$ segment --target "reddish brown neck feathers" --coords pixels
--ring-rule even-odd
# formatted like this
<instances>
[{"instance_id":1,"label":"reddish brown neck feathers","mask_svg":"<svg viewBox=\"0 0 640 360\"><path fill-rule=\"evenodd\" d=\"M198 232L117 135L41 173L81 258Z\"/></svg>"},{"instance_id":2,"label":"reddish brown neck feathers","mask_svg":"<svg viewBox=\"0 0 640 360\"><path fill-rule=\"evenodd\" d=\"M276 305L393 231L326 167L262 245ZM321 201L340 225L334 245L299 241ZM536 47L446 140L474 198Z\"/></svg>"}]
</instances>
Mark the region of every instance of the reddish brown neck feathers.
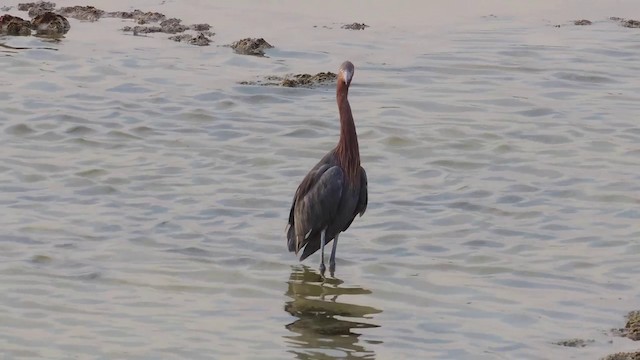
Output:
<instances>
[{"instance_id":1,"label":"reddish brown neck feathers","mask_svg":"<svg viewBox=\"0 0 640 360\"><path fill-rule=\"evenodd\" d=\"M360 181L360 163L359 148L356 130L348 98L348 86L341 77L339 77L337 87L337 101L340 117L340 122L341 126L340 137L336 150L337 158L344 170L348 181L353 184Z\"/></svg>"}]
</instances>

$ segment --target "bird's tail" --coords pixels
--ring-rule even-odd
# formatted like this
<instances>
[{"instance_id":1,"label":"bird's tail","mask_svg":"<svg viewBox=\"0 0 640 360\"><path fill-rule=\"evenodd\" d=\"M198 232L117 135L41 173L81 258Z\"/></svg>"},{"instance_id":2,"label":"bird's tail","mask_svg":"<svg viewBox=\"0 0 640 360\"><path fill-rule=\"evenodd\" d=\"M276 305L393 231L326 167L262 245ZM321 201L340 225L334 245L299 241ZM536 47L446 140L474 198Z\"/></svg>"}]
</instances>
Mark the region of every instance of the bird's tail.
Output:
<instances>
[{"instance_id":1,"label":"bird's tail","mask_svg":"<svg viewBox=\"0 0 640 360\"><path fill-rule=\"evenodd\" d=\"M290 224L287 230L287 243L289 252L296 252L297 254L296 244L295 227L291 224Z\"/></svg>"},{"instance_id":2,"label":"bird's tail","mask_svg":"<svg viewBox=\"0 0 640 360\"><path fill-rule=\"evenodd\" d=\"M316 233L311 235L308 239L305 246L301 256L300 257L300 261L304 260L308 257L313 254L318 250L320 249L321 238L321 234L322 233L318 232Z\"/></svg>"}]
</instances>

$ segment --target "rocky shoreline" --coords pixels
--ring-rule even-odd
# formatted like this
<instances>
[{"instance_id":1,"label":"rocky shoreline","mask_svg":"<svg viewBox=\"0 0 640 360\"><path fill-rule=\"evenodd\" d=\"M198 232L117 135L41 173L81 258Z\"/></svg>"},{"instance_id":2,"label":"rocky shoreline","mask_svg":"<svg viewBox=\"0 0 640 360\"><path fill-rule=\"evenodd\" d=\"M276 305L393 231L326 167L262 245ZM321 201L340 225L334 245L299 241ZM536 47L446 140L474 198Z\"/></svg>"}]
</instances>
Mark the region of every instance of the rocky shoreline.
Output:
<instances>
[{"instance_id":1,"label":"rocky shoreline","mask_svg":"<svg viewBox=\"0 0 640 360\"><path fill-rule=\"evenodd\" d=\"M133 24L125 26L120 30L135 36L156 33L169 34L168 40L199 46L207 46L211 44L215 35L210 24L204 23L185 25L179 18L170 18L166 15L155 11L144 11L137 9L130 11L107 11L91 6L83 6L79 5L56 8L56 4L48 1L18 3L17 10L26 12L31 21L7 14L0 16L0 34L19 36L28 36L33 34L43 36L63 37L71 28L68 18L84 21L96 22L104 18L114 18L131 20ZM311 88L335 82L337 77L335 73L329 72L321 72L314 74L291 74L266 76L254 81L239 81L240 85L251 85ZM231 48L234 53L242 55L265 57L268 50L275 47L263 38L252 38L248 37L222 46ZM370 26L363 23L342 24L341 28L348 30L363 30ZM12 7L4 7L3 11L8 11Z\"/></svg>"},{"instance_id":2,"label":"rocky shoreline","mask_svg":"<svg viewBox=\"0 0 640 360\"><path fill-rule=\"evenodd\" d=\"M83 21L95 22L102 18L109 18L130 19L136 23L132 26L125 26L121 31L130 32L134 35L152 33L180 34L190 31L195 31L195 35L187 34L177 37L173 36L168 38L175 41L186 42L193 45L205 46L210 44L214 35L209 24L201 24L183 25L181 19L169 18L164 14L157 12L144 12L138 9L131 11L113 11L109 12L92 6L69 6L56 9L56 4L48 1L38 1L40 2L22 3L18 4L17 9L21 11L26 11L28 16L33 19L30 21L6 14L0 17L0 34L28 36L34 31L38 34L44 34L62 36L71 29L67 18L71 18ZM9 11L9 7L3 11Z\"/></svg>"}]
</instances>

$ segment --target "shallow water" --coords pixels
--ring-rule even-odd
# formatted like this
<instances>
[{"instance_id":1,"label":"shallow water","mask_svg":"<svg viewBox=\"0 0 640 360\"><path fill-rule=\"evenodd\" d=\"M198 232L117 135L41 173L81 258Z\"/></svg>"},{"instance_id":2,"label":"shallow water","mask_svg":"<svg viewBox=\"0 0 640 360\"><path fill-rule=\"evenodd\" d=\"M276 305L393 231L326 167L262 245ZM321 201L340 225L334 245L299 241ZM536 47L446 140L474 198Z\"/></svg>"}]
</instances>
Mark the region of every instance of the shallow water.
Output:
<instances>
[{"instance_id":1,"label":"shallow water","mask_svg":"<svg viewBox=\"0 0 640 360\"><path fill-rule=\"evenodd\" d=\"M623 314L639 307L640 284L637 280L640 245L640 65L640 29L628 29L606 19L610 16L632 16L633 2L564 3L560 10L547 0L525 10L498 0L443 16L461 2L435 2L402 9L382 2L364 7L357 17L352 2L340 12L327 12L322 3L274 3L218 5L197 1L140 2L139 8L182 18L185 23L210 22L216 35L211 46L202 48L172 42L161 34L147 37L124 35L117 30L129 22L112 18L93 23L71 20L72 29L63 40L5 37L0 43L29 50L0 49L0 191L0 203L5 208L0 239L0 335L3 358L251 359L320 358L546 359L591 358L634 348L632 341L613 337L607 331L623 325ZM336 141L339 133L333 86L299 89L238 85L265 75L334 71L346 57L357 65L350 95L369 183L369 208L339 240L336 278L322 284L317 273L318 254L301 264L286 250L284 230L293 193L301 178ZM262 36L277 47L263 58L235 55L224 44L248 36ZM584 348L560 347L552 342L574 337L596 340ZM87 2L108 10L130 10L125 2ZM339 24L357 21L372 25L364 31L342 31ZM572 26L569 21L591 15L593 26Z\"/></svg>"}]
</instances>

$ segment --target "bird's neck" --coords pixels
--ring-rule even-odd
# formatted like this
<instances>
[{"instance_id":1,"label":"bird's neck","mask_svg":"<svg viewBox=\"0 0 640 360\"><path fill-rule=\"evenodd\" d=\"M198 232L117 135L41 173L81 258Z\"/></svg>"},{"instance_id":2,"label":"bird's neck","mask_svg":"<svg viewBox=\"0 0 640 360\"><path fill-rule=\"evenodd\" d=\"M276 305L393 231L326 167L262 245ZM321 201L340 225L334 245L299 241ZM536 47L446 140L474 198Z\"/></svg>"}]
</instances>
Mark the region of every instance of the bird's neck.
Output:
<instances>
[{"instance_id":1,"label":"bird's neck","mask_svg":"<svg viewBox=\"0 0 640 360\"><path fill-rule=\"evenodd\" d=\"M336 153L339 161L346 172L347 178L353 182L359 181L360 163L359 147L358 142L355 124L348 99L348 86L342 81L340 81L337 90L337 103L339 111L341 128L339 141L336 149Z\"/></svg>"}]
</instances>

